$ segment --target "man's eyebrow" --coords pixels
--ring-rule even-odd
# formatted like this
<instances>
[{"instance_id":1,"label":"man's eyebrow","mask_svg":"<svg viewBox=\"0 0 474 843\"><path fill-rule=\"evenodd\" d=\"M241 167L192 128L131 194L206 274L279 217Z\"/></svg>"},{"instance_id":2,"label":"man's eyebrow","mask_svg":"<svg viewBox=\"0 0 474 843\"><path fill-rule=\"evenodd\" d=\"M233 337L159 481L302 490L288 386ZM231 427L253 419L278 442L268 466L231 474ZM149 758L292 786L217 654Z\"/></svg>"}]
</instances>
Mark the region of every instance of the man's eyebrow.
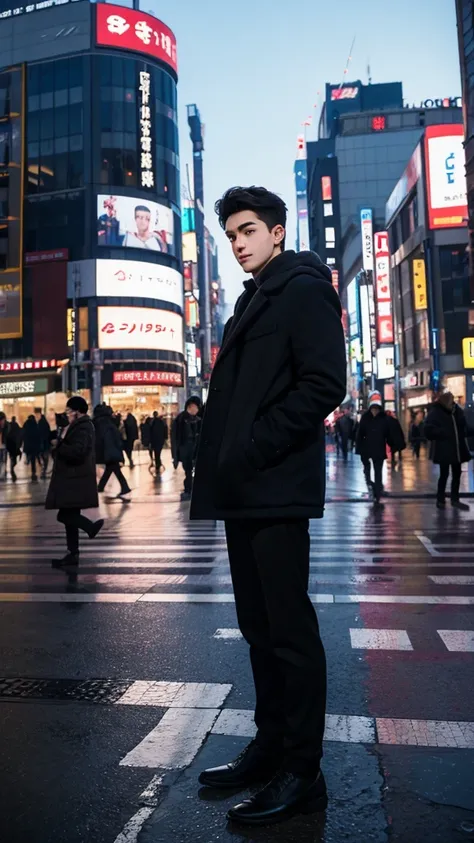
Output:
<instances>
[{"instance_id":1,"label":"man's eyebrow","mask_svg":"<svg viewBox=\"0 0 474 843\"><path fill-rule=\"evenodd\" d=\"M246 222L245 222L238 226L236 230L240 232L244 230L247 226L255 224L255 221L251 220ZM233 234L235 232L232 230L226 230L226 236L229 236L229 234Z\"/></svg>"}]
</instances>

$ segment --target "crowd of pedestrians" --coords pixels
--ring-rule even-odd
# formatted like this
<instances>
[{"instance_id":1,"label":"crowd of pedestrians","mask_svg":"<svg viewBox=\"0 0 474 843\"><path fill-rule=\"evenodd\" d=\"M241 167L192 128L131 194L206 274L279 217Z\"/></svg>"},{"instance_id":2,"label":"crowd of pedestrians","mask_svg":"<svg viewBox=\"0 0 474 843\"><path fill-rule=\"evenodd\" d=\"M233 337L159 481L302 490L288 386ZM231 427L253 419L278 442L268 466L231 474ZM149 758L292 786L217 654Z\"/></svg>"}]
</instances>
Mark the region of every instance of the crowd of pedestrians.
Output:
<instances>
[{"instance_id":1,"label":"crowd of pedestrians","mask_svg":"<svg viewBox=\"0 0 474 843\"><path fill-rule=\"evenodd\" d=\"M8 459L10 463L10 475L13 482L17 481L16 468L18 463L24 454L27 464L31 467L31 482L38 482L38 469L42 479L46 479L51 453L51 443L52 435L51 428L40 408L29 415L22 428L18 423L14 415L9 422L4 412L0 412L0 481L6 481L8 472Z\"/></svg>"}]
</instances>

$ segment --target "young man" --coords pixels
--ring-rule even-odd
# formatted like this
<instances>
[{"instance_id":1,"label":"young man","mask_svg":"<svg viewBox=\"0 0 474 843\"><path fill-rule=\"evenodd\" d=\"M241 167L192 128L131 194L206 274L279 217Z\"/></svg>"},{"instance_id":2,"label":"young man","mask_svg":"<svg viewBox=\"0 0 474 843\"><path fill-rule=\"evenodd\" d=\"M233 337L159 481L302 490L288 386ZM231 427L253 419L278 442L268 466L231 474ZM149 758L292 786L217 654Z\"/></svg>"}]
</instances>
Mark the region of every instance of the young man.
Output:
<instances>
[{"instance_id":1,"label":"young man","mask_svg":"<svg viewBox=\"0 0 474 843\"><path fill-rule=\"evenodd\" d=\"M128 247L143 248L149 250L166 252L166 246L157 232L152 230L151 225L151 210L146 206L140 205L135 208L135 214L136 232L128 231L124 239L123 246Z\"/></svg>"},{"instance_id":2,"label":"young man","mask_svg":"<svg viewBox=\"0 0 474 843\"><path fill-rule=\"evenodd\" d=\"M388 416L383 410L381 394L377 391L371 391L368 397L368 410L362 415L357 435L356 452L360 455L363 464L365 477L368 488L373 497L375 507L379 508L383 506L380 501L383 490L382 474L384 462L387 456L387 446L393 444L391 437L391 428ZM374 483L371 479L371 460L374 466Z\"/></svg>"},{"instance_id":3,"label":"young man","mask_svg":"<svg viewBox=\"0 0 474 843\"><path fill-rule=\"evenodd\" d=\"M178 415L173 422L171 430L171 446L173 465L176 470L181 461L185 473L184 490L181 496L182 501L190 500L193 483L193 474L201 428L201 419L200 414L202 405L200 399L196 397L191 397L186 401L185 410Z\"/></svg>"},{"instance_id":4,"label":"young man","mask_svg":"<svg viewBox=\"0 0 474 843\"><path fill-rule=\"evenodd\" d=\"M239 265L251 276L228 324L212 375L197 460L190 518L225 520L229 557L240 629L249 644L256 694L256 737L234 762L202 772L199 782L212 787L245 788L261 781L265 788L229 811L229 818L251 826L281 821L298 813L325 809L327 802L325 782L320 770L326 699L326 663L317 618L308 593L309 571L309 519L323 517L325 490L325 444L324 419L344 400L346 367L340 303L331 283L330 271L313 252L284 251L287 206L279 197L261 187L229 189L215 207Z\"/></svg>"},{"instance_id":5,"label":"young man","mask_svg":"<svg viewBox=\"0 0 474 843\"><path fill-rule=\"evenodd\" d=\"M45 505L46 510L58 509L57 520L65 525L68 552L62 560L53 560L52 565L56 568L79 565L79 529L83 530L91 538L95 538L104 524L102 519L94 522L81 514L81 509L98 508L98 497L96 477L95 436L93 423L87 414L88 408L87 402L81 396L73 396L67 401L66 410L68 425L62 432L61 438L53 440L51 444L55 450L53 471Z\"/></svg>"}]
</instances>

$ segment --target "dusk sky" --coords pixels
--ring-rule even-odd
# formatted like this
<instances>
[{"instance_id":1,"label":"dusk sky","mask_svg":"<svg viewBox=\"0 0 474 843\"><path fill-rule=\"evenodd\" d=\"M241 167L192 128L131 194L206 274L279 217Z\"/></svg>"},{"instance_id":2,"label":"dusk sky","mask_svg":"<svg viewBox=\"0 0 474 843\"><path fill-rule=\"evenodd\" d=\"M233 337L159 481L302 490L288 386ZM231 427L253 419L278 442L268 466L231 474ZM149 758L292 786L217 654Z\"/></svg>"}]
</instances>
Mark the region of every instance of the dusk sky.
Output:
<instances>
[{"instance_id":1,"label":"dusk sky","mask_svg":"<svg viewBox=\"0 0 474 843\"><path fill-rule=\"evenodd\" d=\"M296 223L293 172L297 135L302 131L301 122L314 111L318 90L323 94L325 82L341 82L352 40L356 36L347 80L368 81L367 66L370 62L373 83L402 80L405 100L410 104L425 99L459 95L461 91L454 0L402 0L386 5L377 0L326 2L302 0L296 5L288 0L259 0L243 4L224 4L219 0L207 0L203 3L181 0L177 3L163 6L162 19L174 30L178 43L179 77L181 181L185 181L185 164L192 164L191 144L186 119L186 104L196 103L206 128L204 165L206 223L219 243L220 271L229 302L239 294L243 276L218 225L212 203L232 184L261 184L281 194L289 208L287 247L294 248ZM308 133L308 139L315 138L315 128Z\"/></svg>"}]
</instances>

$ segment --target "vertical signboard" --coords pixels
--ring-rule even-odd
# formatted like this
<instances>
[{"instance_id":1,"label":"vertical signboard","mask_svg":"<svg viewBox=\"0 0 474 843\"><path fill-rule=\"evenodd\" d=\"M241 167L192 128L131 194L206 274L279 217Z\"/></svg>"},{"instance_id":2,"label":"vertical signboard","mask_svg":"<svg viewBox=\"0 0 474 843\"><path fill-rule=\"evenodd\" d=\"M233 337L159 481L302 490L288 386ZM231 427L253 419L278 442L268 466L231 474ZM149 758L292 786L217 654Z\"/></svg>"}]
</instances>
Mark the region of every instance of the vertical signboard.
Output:
<instances>
[{"instance_id":1,"label":"vertical signboard","mask_svg":"<svg viewBox=\"0 0 474 843\"><path fill-rule=\"evenodd\" d=\"M0 224L3 247L0 253L0 340L21 337L23 333L22 290L23 268L23 204L24 182L24 67L16 67L0 72Z\"/></svg>"},{"instance_id":2,"label":"vertical signboard","mask_svg":"<svg viewBox=\"0 0 474 843\"><path fill-rule=\"evenodd\" d=\"M413 262L413 284L414 290L415 310L419 311L427 309L427 288L425 263L424 259L415 259Z\"/></svg>"},{"instance_id":3,"label":"vertical signboard","mask_svg":"<svg viewBox=\"0 0 474 843\"><path fill-rule=\"evenodd\" d=\"M429 226L432 229L466 226L468 214L466 186L464 140L464 127L459 124L444 124L446 125L428 126L425 131L425 152Z\"/></svg>"},{"instance_id":4,"label":"vertical signboard","mask_svg":"<svg viewBox=\"0 0 474 843\"><path fill-rule=\"evenodd\" d=\"M393 344L394 340L392 307L391 298L389 273L390 269L389 239L387 232L375 232L374 239L375 265L375 293L376 309L377 341L378 345Z\"/></svg>"},{"instance_id":5,"label":"vertical signboard","mask_svg":"<svg viewBox=\"0 0 474 843\"><path fill-rule=\"evenodd\" d=\"M362 244L363 267L364 271L373 271L374 254L373 251L373 224L372 209L362 209L360 213L361 224Z\"/></svg>"},{"instance_id":6,"label":"vertical signboard","mask_svg":"<svg viewBox=\"0 0 474 843\"><path fill-rule=\"evenodd\" d=\"M153 106L154 100L152 96L151 85L151 74L147 71L141 70L139 73L138 96L138 117L140 152L140 186L143 188L149 188L155 190L155 179L154 150L155 144L153 134Z\"/></svg>"}]
</instances>

